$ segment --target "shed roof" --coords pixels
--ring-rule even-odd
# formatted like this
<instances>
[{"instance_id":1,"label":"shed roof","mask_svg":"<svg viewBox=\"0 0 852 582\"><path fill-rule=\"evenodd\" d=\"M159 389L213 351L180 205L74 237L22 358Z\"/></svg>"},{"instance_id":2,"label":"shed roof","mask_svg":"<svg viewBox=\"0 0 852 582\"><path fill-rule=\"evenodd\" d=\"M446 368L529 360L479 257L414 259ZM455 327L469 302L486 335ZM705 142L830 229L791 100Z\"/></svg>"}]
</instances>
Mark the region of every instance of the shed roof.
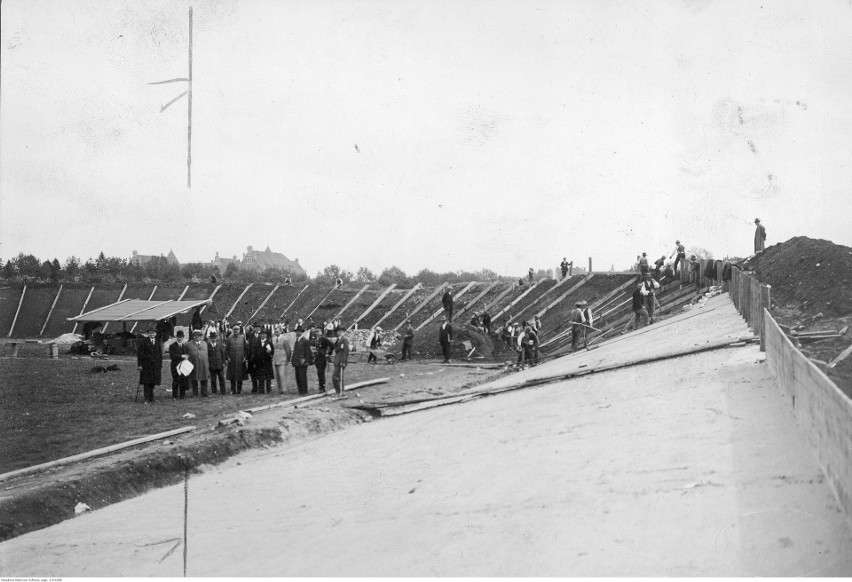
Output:
<instances>
[{"instance_id":1,"label":"shed roof","mask_svg":"<svg viewBox=\"0 0 852 582\"><path fill-rule=\"evenodd\" d=\"M68 318L69 321L93 321L106 322L129 321L159 321L187 311L210 302L210 299L176 301L178 300L150 301L138 299L126 299L121 301L96 309L75 317Z\"/></svg>"}]
</instances>

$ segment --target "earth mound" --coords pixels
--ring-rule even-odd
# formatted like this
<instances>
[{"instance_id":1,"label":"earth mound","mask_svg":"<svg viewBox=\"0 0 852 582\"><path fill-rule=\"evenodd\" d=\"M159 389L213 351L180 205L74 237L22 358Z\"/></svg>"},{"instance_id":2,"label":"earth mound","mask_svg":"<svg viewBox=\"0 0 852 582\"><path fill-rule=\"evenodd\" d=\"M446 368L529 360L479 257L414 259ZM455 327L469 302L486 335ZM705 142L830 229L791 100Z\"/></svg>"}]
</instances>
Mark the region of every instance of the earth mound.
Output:
<instances>
[{"instance_id":1,"label":"earth mound","mask_svg":"<svg viewBox=\"0 0 852 582\"><path fill-rule=\"evenodd\" d=\"M765 251L746 260L741 266L745 269L755 271L759 280L772 286L771 292L773 304L795 303L807 314L820 313L840 317L852 315L852 248L821 239L799 236L769 247Z\"/></svg>"}]
</instances>

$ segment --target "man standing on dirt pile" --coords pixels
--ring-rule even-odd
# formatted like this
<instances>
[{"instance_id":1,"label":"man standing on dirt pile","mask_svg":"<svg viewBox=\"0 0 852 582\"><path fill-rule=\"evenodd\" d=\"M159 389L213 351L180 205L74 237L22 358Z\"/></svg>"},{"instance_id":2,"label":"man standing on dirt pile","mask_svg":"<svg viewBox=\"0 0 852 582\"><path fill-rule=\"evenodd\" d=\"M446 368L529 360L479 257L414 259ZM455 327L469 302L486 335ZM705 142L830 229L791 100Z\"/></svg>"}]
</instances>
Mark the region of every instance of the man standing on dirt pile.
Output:
<instances>
[{"instance_id":1,"label":"man standing on dirt pile","mask_svg":"<svg viewBox=\"0 0 852 582\"><path fill-rule=\"evenodd\" d=\"M411 352L414 336L414 328L410 319L408 319L404 328L401 361L406 359L411 360Z\"/></svg>"},{"instance_id":2,"label":"man standing on dirt pile","mask_svg":"<svg viewBox=\"0 0 852 582\"><path fill-rule=\"evenodd\" d=\"M201 329L196 329L192 332L193 340L187 344L187 350L193 369L190 375L190 380L194 398L199 396L199 384L201 389L200 392L201 397L208 397L209 363L209 357L207 344L203 339L203 333Z\"/></svg>"},{"instance_id":3,"label":"man standing on dirt pile","mask_svg":"<svg viewBox=\"0 0 852 582\"><path fill-rule=\"evenodd\" d=\"M453 307L453 303L452 290L449 286L442 297L442 304L448 321L452 322Z\"/></svg>"},{"instance_id":4,"label":"man standing on dirt pile","mask_svg":"<svg viewBox=\"0 0 852 582\"><path fill-rule=\"evenodd\" d=\"M444 359L443 363L449 363L451 354L452 328L449 317L445 315L445 319L439 330L439 341Z\"/></svg>"},{"instance_id":5,"label":"man standing on dirt pile","mask_svg":"<svg viewBox=\"0 0 852 582\"><path fill-rule=\"evenodd\" d=\"M178 373L177 366L184 360L189 359L189 353L184 342L185 336L183 330L176 331L176 341L169 345L170 368L172 379L172 389L173 399L184 399L187 386L187 377Z\"/></svg>"},{"instance_id":6,"label":"man standing on dirt pile","mask_svg":"<svg viewBox=\"0 0 852 582\"><path fill-rule=\"evenodd\" d=\"M139 373L139 383L143 386L145 403L154 402L154 387L161 385L162 365L162 345L157 339L157 331L154 327L147 330L147 339L140 339L137 348L137 362Z\"/></svg>"},{"instance_id":7,"label":"man standing on dirt pile","mask_svg":"<svg viewBox=\"0 0 852 582\"><path fill-rule=\"evenodd\" d=\"M754 238L754 250L755 254L763 251L765 243L766 235L766 231L759 218L755 218L754 223L756 224L756 228Z\"/></svg>"},{"instance_id":8,"label":"man standing on dirt pile","mask_svg":"<svg viewBox=\"0 0 852 582\"><path fill-rule=\"evenodd\" d=\"M569 266L573 266L573 261L569 263L566 257L563 257L563 261L560 264L561 271L562 275L562 279L565 279L567 277L569 270Z\"/></svg>"},{"instance_id":9,"label":"man standing on dirt pile","mask_svg":"<svg viewBox=\"0 0 852 582\"><path fill-rule=\"evenodd\" d=\"M338 336L334 344L334 354L333 363L334 367L332 381L335 391L338 395L342 395L344 390L343 379L343 374L346 366L347 366L350 349L349 341L345 336L342 326L338 326L337 330Z\"/></svg>"},{"instance_id":10,"label":"man standing on dirt pile","mask_svg":"<svg viewBox=\"0 0 852 582\"><path fill-rule=\"evenodd\" d=\"M676 240L676 249L669 258L676 255L674 265L674 269L677 273L679 265L681 261L685 262L685 246L678 240Z\"/></svg>"}]
</instances>

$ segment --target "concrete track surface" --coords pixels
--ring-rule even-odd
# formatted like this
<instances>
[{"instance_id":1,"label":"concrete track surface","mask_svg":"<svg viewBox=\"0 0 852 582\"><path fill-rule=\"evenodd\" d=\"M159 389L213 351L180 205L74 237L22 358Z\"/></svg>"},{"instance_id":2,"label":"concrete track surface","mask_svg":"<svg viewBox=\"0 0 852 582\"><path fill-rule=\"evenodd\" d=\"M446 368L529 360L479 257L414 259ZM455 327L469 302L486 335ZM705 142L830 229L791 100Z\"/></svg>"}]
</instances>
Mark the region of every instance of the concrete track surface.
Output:
<instances>
[{"instance_id":1,"label":"concrete track surface","mask_svg":"<svg viewBox=\"0 0 852 582\"><path fill-rule=\"evenodd\" d=\"M194 576L776 576L852 574L852 535L806 442L775 385L756 345L749 345L615 370L361 425L290 448L246 454L189 479L187 575ZM184 534L184 489L182 485L163 489L0 544L0 573L5 576L181 576L184 546L162 559Z\"/></svg>"}]
</instances>

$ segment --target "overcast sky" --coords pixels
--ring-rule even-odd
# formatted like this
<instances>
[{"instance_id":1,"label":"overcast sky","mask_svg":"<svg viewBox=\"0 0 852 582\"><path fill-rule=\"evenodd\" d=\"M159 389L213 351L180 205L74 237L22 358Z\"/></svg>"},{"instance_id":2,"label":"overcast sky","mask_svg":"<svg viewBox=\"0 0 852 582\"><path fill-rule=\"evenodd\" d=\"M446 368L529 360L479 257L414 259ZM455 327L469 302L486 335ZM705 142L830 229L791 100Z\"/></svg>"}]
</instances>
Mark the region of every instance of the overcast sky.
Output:
<instances>
[{"instance_id":1,"label":"overcast sky","mask_svg":"<svg viewBox=\"0 0 852 582\"><path fill-rule=\"evenodd\" d=\"M183 263L243 253L246 246L269 247L299 261L311 275L332 262L350 269L398 266L409 272L491 268L506 275L555 266L563 256L583 264L591 255L596 269L624 268L643 250L653 257L672 252L675 239L711 250L716 257L750 254L756 216L766 225L769 245L801 234L852 246L852 1L776 1L428 0L347 1L3 0L0 127L0 257L7 259L22 251L44 258L80 256L175 253ZM186 189L186 97L160 113L160 107L184 90L184 83L149 86L149 82L187 76L187 9L194 6L193 188Z\"/></svg>"}]
</instances>

